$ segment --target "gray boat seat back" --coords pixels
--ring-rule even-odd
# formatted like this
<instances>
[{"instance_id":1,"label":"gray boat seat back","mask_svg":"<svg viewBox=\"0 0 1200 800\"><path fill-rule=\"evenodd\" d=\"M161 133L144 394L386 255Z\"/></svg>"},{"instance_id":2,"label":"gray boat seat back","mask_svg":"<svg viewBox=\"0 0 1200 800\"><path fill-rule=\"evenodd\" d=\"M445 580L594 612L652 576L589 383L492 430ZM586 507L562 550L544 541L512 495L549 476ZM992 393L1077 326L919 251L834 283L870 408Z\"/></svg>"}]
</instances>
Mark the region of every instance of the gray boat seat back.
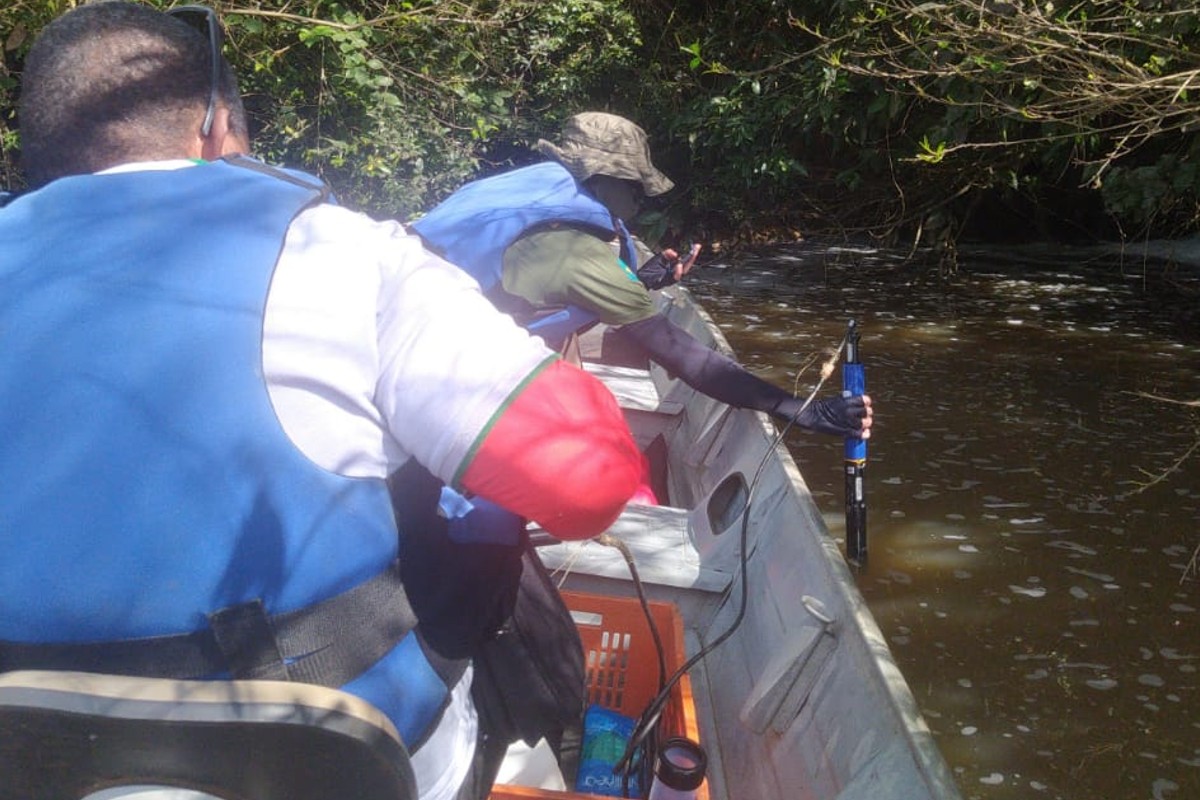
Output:
<instances>
[{"instance_id":1,"label":"gray boat seat back","mask_svg":"<svg viewBox=\"0 0 1200 800\"><path fill-rule=\"evenodd\" d=\"M105 789L85 796L82 800L227 800L204 791L163 786L143 785L122 786Z\"/></svg>"},{"instance_id":2,"label":"gray boat seat back","mask_svg":"<svg viewBox=\"0 0 1200 800\"><path fill-rule=\"evenodd\" d=\"M125 677L76 672L27 670L0 674L0 800L80 800L90 797L118 798L125 786L126 796L140 800L154 787L167 790L160 797L272 800L409 800L418 796L407 751L392 723L373 705L339 690L305 684L273 681L190 681Z\"/></svg>"}]
</instances>

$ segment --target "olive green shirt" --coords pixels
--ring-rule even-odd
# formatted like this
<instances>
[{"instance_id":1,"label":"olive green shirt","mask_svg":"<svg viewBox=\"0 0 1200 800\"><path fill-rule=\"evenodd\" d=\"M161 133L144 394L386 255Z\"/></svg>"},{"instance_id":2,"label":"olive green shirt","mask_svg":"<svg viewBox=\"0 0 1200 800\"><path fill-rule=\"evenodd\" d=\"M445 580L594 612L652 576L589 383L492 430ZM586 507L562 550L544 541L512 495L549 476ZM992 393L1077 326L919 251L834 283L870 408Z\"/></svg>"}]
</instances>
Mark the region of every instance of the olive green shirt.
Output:
<instances>
[{"instance_id":1,"label":"olive green shirt","mask_svg":"<svg viewBox=\"0 0 1200 800\"><path fill-rule=\"evenodd\" d=\"M648 291L629 268L616 254L616 242L606 242L596 236L574 229L563 228L536 232L519 239L508 248L503 257L502 288L508 293L524 299L537 308L574 305L592 312L605 324L619 326L651 317L656 313L656 307Z\"/></svg>"}]
</instances>

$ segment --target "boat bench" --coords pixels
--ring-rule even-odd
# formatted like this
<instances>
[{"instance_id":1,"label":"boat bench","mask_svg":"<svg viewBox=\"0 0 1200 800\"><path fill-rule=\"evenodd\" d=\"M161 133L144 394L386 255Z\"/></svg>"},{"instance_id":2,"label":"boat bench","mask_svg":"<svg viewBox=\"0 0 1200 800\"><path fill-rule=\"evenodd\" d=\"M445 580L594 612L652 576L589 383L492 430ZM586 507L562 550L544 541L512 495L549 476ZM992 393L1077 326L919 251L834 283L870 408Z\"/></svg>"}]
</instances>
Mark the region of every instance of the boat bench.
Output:
<instances>
[{"instance_id":1,"label":"boat bench","mask_svg":"<svg viewBox=\"0 0 1200 800\"><path fill-rule=\"evenodd\" d=\"M729 570L711 567L702 563L690 530L691 513L685 509L663 506L647 506L630 504L606 533L624 542L633 558L640 578L645 583L720 593L729 585L732 576ZM561 542L539 546L538 552L547 568L556 573L578 573L627 581L631 580L630 568L621 552L617 548L592 540ZM546 541L539 537L540 529L532 528L531 536L535 542Z\"/></svg>"},{"instance_id":2,"label":"boat bench","mask_svg":"<svg viewBox=\"0 0 1200 800\"><path fill-rule=\"evenodd\" d=\"M685 508L631 504L606 533L624 542L633 557L641 580L651 584L716 592L724 591L731 577L728 571L703 565L690 531L692 512ZM651 450L655 438L669 434L672 428L680 424L685 405L693 390L678 382L656 381L656 373L646 369L584 361L584 369L604 382L617 400L642 451ZM620 550L595 540L547 543L547 535L534 525L531 534L547 567L556 572L573 572L627 581L632 578L629 567Z\"/></svg>"}]
</instances>

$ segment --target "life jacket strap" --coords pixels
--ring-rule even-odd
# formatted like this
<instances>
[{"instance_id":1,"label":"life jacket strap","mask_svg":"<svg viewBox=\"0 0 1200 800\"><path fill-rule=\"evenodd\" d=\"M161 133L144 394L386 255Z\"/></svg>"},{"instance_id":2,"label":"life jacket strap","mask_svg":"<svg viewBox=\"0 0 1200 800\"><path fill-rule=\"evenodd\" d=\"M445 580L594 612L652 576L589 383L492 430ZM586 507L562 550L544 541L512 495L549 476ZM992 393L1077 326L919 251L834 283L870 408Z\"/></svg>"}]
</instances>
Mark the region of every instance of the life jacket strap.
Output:
<instances>
[{"instance_id":1,"label":"life jacket strap","mask_svg":"<svg viewBox=\"0 0 1200 800\"><path fill-rule=\"evenodd\" d=\"M398 567L394 566L349 590L312 606L278 615L267 615L260 599L219 610L209 615L210 627L193 633L101 642L77 643L26 643L0 640L0 672L22 669L72 670L131 676L189 679L226 677L288 680L337 687L354 679L379 660L416 626L417 620L403 588Z\"/></svg>"}]
</instances>

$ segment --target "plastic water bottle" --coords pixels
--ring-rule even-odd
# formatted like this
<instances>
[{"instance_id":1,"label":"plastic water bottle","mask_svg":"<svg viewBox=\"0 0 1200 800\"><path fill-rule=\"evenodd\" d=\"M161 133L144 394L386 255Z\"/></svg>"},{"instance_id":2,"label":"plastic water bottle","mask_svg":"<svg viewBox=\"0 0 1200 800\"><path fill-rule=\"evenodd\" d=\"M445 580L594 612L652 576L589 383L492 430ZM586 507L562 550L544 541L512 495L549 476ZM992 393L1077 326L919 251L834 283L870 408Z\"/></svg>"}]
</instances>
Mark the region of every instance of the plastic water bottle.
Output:
<instances>
[{"instance_id":1,"label":"plastic water bottle","mask_svg":"<svg viewBox=\"0 0 1200 800\"><path fill-rule=\"evenodd\" d=\"M655 773L648 800L695 800L698 787L704 782L707 765L706 753L699 744L686 738L679 737L669 739L660 746L655 765Z\"/></svg>"}]
</instances>

